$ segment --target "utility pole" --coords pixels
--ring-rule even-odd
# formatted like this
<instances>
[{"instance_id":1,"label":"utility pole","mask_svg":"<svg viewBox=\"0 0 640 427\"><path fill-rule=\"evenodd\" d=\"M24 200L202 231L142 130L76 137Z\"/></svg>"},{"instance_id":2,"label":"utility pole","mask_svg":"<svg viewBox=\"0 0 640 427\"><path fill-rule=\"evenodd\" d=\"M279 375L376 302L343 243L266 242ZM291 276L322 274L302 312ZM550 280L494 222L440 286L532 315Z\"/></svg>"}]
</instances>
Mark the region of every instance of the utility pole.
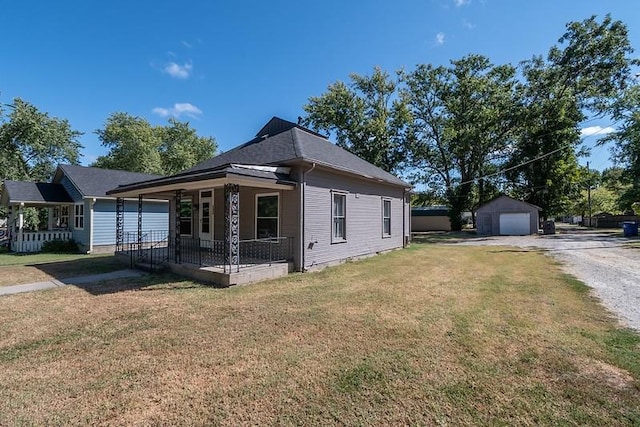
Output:
<instances>
[{"instance_id":1,"label":"utility pole","mask_svg":"<svg viewBox=\"0 0 640 427\"><path fill-rule=\"evenodd\" d=\"M589 223L590 228L592 225L592 220L591 199L591 183L589 169L589 163L587 160L587 174L588 194L588 205Z\"/></svg>"}]
</instances>

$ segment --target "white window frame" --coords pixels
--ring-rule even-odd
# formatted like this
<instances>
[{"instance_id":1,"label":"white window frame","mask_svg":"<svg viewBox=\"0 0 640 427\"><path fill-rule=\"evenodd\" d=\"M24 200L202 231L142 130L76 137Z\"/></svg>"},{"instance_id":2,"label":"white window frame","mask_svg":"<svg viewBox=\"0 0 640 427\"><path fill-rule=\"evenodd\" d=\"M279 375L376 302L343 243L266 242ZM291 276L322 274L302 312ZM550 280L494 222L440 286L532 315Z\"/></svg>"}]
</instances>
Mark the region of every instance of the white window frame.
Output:
<instances>
[{"instance_id":1,"label":"white window frame","mask_svg":"<svg viewBox=\"0 0 640 427\"><path fill-rule=\"evenodd\" d=\"M83 230L84 228L84 202L80 203L78 203L74 204L74 229L79 230ZM79 214L79 210L81 211Z\"/></svg>"},{"instance_id":2,"label":"white window frame","mask_svg":"<svg viewBox=\"0 0 640 427\"><path fill-rule=\"evenodd\" d=\"M213 240L214 232L214 210L213 206L214 198L214 193L213 189L208 190L199 190L199 206L197 218L198 220L198 233L200 237L203 235L202 229L204 217L203 214L204 211L203 206L203 199L209 199L209 216L208 220L209 224L209 233L203 233L211 236L211 240ZM208 192L211 193L209 196L203 196L203 194ZM192 219L193 217L193 203L192 205ZM193 220L192 225L193 227Z\"/></svg>"},{"instance_id":3,"label":"white window frame","mask_svg":"<svg viewBox=\"0 0 640 427\"><path fill-rule=\"evenodd\" d=\"M346 230L347 220L347 192L331 190L331 201L330 205L331 209L331 243L345 243L347 240L347 234ZM344 201L343 205L344 209L343 215L339 216L335 216L335 200L336 196L343 197ZM338 218L342 218L343 224L342 230L344 234L341 236L336 236L336 219L340 219Z\"/></svg>"},{"instance_id":4,"label":"white window frame","mask_svg":"<svg viewBox=\"0 0 640 427\"><path fill-rule=\"evenodd\" d=\"M190 221L190 229L191 233L187 234L182 234L181 231L182 226L181 228L182 219L187 217L182 217L182 211L180 208L180 228L178 231L180 232L180 236L191 237L193 236L193 220L194 208L193 197L189 196L190 197L182 197L179 202L181 206L183 202L189 202L191 206L189 219Z\"/></svg>"},{"instance_id":5,"label":"white window frame","mask_svg":"<svg viewBox=\"0 0 640 427\"><path fill-rule=\"evenodd\" d=\"M382 206L381 205L382 211L382 237L385 238L391 237L392 231L391 217L392 207L391 198L387 198L383 197L381 202ZM385 218L385 205L387 202L389 205L389 215ZM389 226L388 233L385 229L385 219L388 219Z\"/></svg>"},{"instance_id":6,"label":"white window frame","mask_svg":"<svg viewBox=\"0 0 640 427\"><path fill-rule=\"evenodd\" d=\"M70 210L68 205L59 205L54 207L53 212L53 224L54 228L61 229L69 229L69 212Z\"/></svg>"},{"instance_id":7,"label":"white window frame","mask_svg":"<svg viewBox=\"0 0 640 427\"><path fill-rule=\"evenodd\" d=\"M261 197L268 197L277 196L277 208L276 227L276 236L271 237L280 237L280 212L281 208L280 203L280 192L272 192L270 193L260 193L255 195L255 200L254 219L255 217L254 226L254 238L258 239L258 219L273 219L273 217L258 217L258 199Z\"/></svg>"}]
</instances>

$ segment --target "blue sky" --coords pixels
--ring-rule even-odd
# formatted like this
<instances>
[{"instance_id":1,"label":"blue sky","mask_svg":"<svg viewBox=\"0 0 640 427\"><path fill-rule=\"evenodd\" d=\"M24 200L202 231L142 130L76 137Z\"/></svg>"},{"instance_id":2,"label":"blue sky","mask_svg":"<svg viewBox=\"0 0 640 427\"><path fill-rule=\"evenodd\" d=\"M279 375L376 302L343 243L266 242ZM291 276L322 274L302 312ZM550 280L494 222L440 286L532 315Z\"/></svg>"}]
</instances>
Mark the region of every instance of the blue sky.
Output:
<instances>
[{"instance_id":1,"label":"blue sky","mask_svg":"<svg viewBox=\"0 0 640 427\"><path fill-rule=\"evenodd\" d=\"M564 32L565 23L608 13L627 24L633 46L640 50L640 8L635 0L546 0L530 1L502 0L349 0L195 1L64 1L26 0L5 2L0 13L0 103L20 96L53 116L68 119L73 128L83 132L83 164L91 163L97 156L106 153L94 133L112 112L122 111L145 118L155 124L164 124L170 115L189 121L199 134L215 137L221 150L227 150L251 138L273 115L295 121L309 97L321 95L332 81L347 81L350 73L369 74L375 65L389 71L412 68L419 63L446 64L469 53L485 54L496 64L521 61L546 52ZM598 169L608 166L608 150L599 147L588 160ZM590 122L584 126L608 127L607 122ZM597 137L586 137L586 144L592 146Z\"/></svg>"}]
</instances>

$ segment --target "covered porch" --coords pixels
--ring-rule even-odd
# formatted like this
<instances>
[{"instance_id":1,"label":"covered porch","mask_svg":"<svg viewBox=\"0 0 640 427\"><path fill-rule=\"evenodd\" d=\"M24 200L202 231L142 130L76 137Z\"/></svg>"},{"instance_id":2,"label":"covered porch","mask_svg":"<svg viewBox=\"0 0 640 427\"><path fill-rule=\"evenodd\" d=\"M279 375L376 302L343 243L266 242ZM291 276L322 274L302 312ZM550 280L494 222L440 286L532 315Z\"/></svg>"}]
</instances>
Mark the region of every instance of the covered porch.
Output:
<instances>
[{"instance_id":1,"label":"covered porch","mask_svg":"<svg viewBox=\"0 0 640 427\"><path fill-rule=\"evenodd\" d=\"M165 178L116 189L109 193L117 195L116 212L116 240L117 254L132 265L151 270L162 268L202 281L225 286L247 283L288 274L295 266L297 255L296 245L300 203L296 183L282 178L289 174L289 168L251 168L234 165L219 171L211 172L185 180L175 177ZM170 201L169 223L165 230L145 230L139 214L138 231L125 233L121 226L124 222L123 198L136 195L141 205L142 199L156 198Z\"/></svg>"},{"instance_id":2,"label":"covered porch","mask_svg":"<svg viewBox=\"0 0 640 427\"><path fill-rule=\"evenodd\" d=\"M57 184L16 181L5 181L0 204L7 208L7 230L9 241L9 248L12 252L25 253L40 252L46 242L57 240L70 240L73 236L70 225L74 218L74 202L65 190ZM38 218L33 220L34 224L27 225L27 208L38 208Z\"/></svg>"}]
</instances>

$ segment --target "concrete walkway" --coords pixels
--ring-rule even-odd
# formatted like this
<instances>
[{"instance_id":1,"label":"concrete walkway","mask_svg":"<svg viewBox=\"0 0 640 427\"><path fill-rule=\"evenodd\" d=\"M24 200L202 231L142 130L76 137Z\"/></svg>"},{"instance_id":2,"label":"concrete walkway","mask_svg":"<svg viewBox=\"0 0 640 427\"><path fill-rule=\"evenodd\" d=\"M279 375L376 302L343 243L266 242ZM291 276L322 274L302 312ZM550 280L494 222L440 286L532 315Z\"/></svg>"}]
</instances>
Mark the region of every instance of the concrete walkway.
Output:
<instances>
[{"instance_id":1,"label":"concrete walkway","mask_svg":"<svg viewBox=\"0 0 640 427\"><path fill-rule=\"evenodd\" d=\"M147 273L137 270L125 269L106 273L66 278L62 281L55 279L48 281L38 282L12 286L0 287L0 295L5 295L55 288L70 285L77 285L117 279L140 277Z\"/></svg>"}]
</instances>

